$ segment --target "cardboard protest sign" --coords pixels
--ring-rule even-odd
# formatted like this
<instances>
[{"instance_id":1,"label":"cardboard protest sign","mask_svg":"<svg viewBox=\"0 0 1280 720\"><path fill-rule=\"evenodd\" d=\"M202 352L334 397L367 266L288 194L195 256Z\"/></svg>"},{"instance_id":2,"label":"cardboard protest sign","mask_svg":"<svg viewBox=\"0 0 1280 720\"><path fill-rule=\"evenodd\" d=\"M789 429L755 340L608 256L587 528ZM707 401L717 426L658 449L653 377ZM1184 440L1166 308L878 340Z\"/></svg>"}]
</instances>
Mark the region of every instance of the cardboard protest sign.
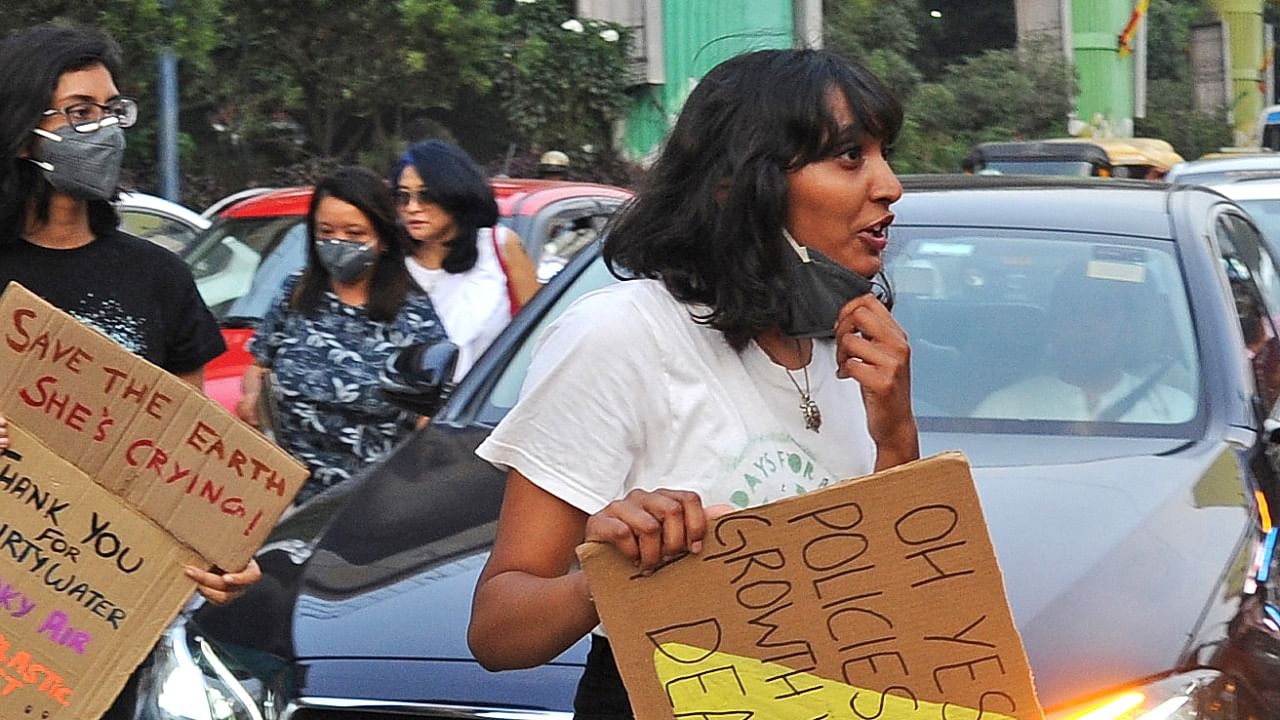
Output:
<instances>
[{"instance_id":1,"label":"cardboard protest sign","mask_svg":"<svg viewBox=\"0 0 1280 720\"><path fill-rule=\"evenodd\" d=\"M702 549L643 577L612 545L588 543L577 550L638 719L769 720L1041 720L1026 654L1010 616L1000 574L966 460L959 453L948 453L773 504L732 513L713 522Z\"/></svg>"},{"instance_id":2,"label":"cardboard protest sign","mask_svg":"<svg viewBox=\"0 0 1280 720\"><path fill-rule=\"evenodd\" d=\"M0 718L19 717L30 707L35 717L97 720L195 588L182 572L183 564L238 569L245 566L306 479L307 469L190 385L142 359L12 282L0 298L0 410L9 420L12 447L0 460Z\"/></svg>"}]
</instances>

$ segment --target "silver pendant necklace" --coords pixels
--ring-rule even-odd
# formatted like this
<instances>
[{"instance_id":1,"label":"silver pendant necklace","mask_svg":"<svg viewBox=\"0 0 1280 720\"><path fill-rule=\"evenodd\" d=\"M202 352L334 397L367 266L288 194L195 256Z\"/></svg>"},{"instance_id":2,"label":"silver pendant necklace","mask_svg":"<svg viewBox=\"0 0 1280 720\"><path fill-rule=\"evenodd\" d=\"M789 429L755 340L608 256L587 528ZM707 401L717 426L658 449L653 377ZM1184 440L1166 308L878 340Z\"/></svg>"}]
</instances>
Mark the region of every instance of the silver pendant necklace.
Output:
<instances>
[{"instance_id":1,"label":"silver pendant necklace","mask_svg":"<svg viewBox=\"0 0 1280 720\"><path fill-rule=\"evenodd\" d=\"M804 421L805 428L816 433L820 432L820 428L822 420L820 408L811 396L810 383L806 365L801 369L804 383L803 390L794 375L794 371L784 366L788 376L800 397L800 407ZM796 340L797 351L801 351L800 341Z\"/></svg>"}]
</instances>

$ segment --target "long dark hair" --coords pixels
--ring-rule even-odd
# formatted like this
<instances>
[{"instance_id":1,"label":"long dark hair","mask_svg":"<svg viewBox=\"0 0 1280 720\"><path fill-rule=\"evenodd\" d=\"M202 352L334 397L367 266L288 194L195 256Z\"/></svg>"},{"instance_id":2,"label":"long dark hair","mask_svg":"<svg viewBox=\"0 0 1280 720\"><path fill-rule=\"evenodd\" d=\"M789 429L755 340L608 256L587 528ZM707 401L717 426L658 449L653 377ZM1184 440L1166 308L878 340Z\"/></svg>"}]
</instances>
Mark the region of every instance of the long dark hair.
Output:
<instances>
[{"instance_id":1,"label":"long dark hair","mask_svg":"<svg viewBox=\"0 0 1280 720\"><path fill-rule=\"evenodd\" d=\"M22 30L0 41L0 145L5 157L0 162L0 244L16 242L25 229L29 207L39 222L48 221L52 189L35 164L17 155L22 151L32 149L35 137L32 132L41 122L43 110L48 109L61 75L101 64L116 78L120 67L120 50L113 40L94 30L69 24L45 24ZM89 226L96 237L106 234L118 227L119 220L111 202L91 199L88 204Z\"/></svg>"},{"instance_id":2,"label":"long dark hair","mask_svg":"<svg viewBox=\"0 0 1280 720\"><path fill-rule=\"evenodd\" d=\"M330 288L331 276L320 261L316 247L315 216L322 200L331 197L354 206L368 219L381 244L381 252L375 262L370 284L370 295L367 308L370 319L381 322L391 321L398 314L410 289L411 282L404 264L404 246L389 190L378 175L364 168L350 166L340 168L318 182L313 193L306 219L308 243L308 264L290 300L290 308L312 316L319 306L324 292Z\"/></svg>"},{"instance_id":3,"label":"long dark hair","mask_svg":"<svg viewBox=\"0 0 1280 720\"><path fill-rule=\"evenodd\" d=\"M761 331L778 324L787 290L779 271L787 246L782 233L787 215L787 172L836 154L849 139L830 108L831 99L842 95L854 117L856 137L870 136L889 146L902 125L901 105L874 75L859 65L827 50L761 50L731 58L711 70L692 91L660 155L642 182L635 200L616 218L604 241L603 254L615 276L660 279L676 299L709 307L709 313L697 319L722 332L731 346L740 350Z\"/></svg>"},{"instance_id":4,"label":"long dark hair","mask_svg":"<svg viewBox=\"0 0 1280 720\"><path fill-rule=\"evenodd\" d=\"M448 250L442 264L444 271L455 274L469 271L475 264L478 257L476 239L478 228L494 226L498 222L499 212L492 190L484 173L471 157L460 147L439 139L417 142L405 152L391 174L392 186L398 186L403 169L411 164L422 180L429 199L449 213L453 220L457 231L454 237L446 243Z\"/></svg>"}]
</instances>

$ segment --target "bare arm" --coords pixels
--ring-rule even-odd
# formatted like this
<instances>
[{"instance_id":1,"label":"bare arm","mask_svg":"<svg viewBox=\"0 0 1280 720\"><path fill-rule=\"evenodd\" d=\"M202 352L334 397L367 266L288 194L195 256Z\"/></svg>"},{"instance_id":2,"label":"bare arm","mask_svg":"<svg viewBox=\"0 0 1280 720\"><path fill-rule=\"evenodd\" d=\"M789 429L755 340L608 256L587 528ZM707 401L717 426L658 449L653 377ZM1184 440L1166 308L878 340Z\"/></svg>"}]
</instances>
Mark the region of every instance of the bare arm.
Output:
<instances>
[{"instance_id":1,"label":"bare arm","mask_svg":"<svg viewBox=\"0 0 1280 720\"><path fill-rule=\"evenodd\" d=\"M613 544L642 571L654 569L683 552L700 552L708 520L732 509L722 505L704 509L697 493L676 490L634 491L589 516L533 484L516 470L509 472L495 545L476 587L468 638L471 650L483 667L494 670L530 667L548 662L590 631L599 621L583 572L576 568L575 547L585 540Z\"/></svg>"},{"instance_id":2,"label":"bare arm","mask_svg":"<svg viewBox=\"0 0 1280 720\"><path fill-rule=\"evenodd\" d=\"M911 404L910 351L907 335L882 303L868 293L851 301L842 308L836 327L837 353L837 372L840 377L852 377L859 382L866 407L869 433L877 445L876 470L883 470L920 457L918 431Z\"/></svg>"},{"instance_id":3,"label":"bare arm","mask_svg":"<svg viewBox=\"0 0 1280 720\"><path fill-rule=\"evenodd\" d=\"M530 667L549 661L586 634L599 622L582 572L574 569L574 548L585 539L586 514L534 485L514 469L508 476L494 547L476 586L468 637L472 652L484 667L494 670Z\"/></svg>"},{"instance_id":4,"label":"bare arm","mask_svg":"<svg viewBox=\"0 0 1280 720\"><path fill-rule=\"evenodd\" d=\"M250 365L246 369L241 382L242 394L236 405L236 413L239 418L254 427L261 427L261 422L257 411L262 385L262 377L267 372L267 368L257 365Z\"/></svg>"}]
</instances>

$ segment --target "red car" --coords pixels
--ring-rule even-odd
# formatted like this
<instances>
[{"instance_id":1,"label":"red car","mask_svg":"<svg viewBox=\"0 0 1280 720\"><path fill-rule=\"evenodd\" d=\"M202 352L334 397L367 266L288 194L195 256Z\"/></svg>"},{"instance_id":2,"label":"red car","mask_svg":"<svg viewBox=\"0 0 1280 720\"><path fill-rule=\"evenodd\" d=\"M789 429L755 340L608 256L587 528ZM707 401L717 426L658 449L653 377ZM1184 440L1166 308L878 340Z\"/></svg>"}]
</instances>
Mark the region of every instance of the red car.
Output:
<instances>
[{"instance_id":1,"label":"red car","mask_svg":"<svg viewBox=\"0 0 1280 720\"><path fill-rule=\"evenodd\" d=\"M202 297L221 322L228 350L206 366L205 385L206 393L232 411L241 393L239 380L252 359L244 347L286 278L306 264L305 216L313 193L310 187L279 189L252 197L222 210L217 220L182 252L196 279ZM491 181L498 202L502 224L517 232L538 269L539 279L545 282L596 235L610 215L632 196L628 189L589 183L497 178Z\"/></svg>"}]
</instances>

